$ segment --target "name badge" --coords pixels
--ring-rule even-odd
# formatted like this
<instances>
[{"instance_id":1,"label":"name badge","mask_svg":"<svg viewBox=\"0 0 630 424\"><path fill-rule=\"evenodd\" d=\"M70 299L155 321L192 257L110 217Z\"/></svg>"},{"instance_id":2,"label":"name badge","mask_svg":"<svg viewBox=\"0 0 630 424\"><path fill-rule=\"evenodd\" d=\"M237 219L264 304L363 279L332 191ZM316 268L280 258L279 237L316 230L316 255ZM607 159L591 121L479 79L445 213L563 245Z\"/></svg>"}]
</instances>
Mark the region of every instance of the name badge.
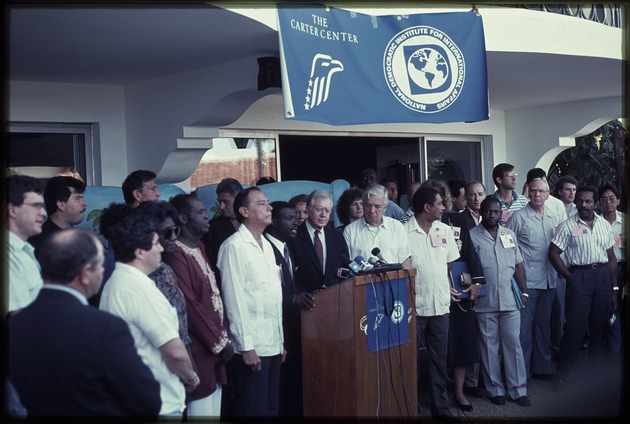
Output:
<instances>
[{"instance_id":1,"label":"name badge","mask_svg":"<svg viewBox=\"0 0 630 424\"><path fill-rule=\"evenodd\" d=\"M451 229L453 233L455 240L459 240L460 239L461 229L462 228L458 227L452 226Z\"/></svg>"},{"instance_id":2,"label":"name badge","mask_svg":"<svg viewBox=\"0 0 630 424\"><path fill-rule=\"evenodd\" d=\"M557 227L553 227L552 230L552 236L555 236L557 232Z\"/></svg>"},{"instance_id":3,"label":"name badge","mask_svg":"<svg viewBox=\"0 0 630 424\"><path fill-rule=\"evenodd\" d=\"M510 234L504 234L500 236L501 241L504 248L514 248L515 246L514 240Z\"/></svg>"},{"instance_id":4,"label":"name badge","mask_svg":"<svg viewBox=\"0 0 630 424\"><path fill-rule=\"evenodd\" d=\"M571 231L572 236L576 237L580 237L587 236L588 234L588 228L585 226L578 224L576 224L572 226Z\"/></svg>"},{"instance_id":5,"label":"name badge","mask_svg":"<svg viewBox=\"0 0 630 424\"><path fill-rule=\"evenodd\" d=\"M512 214L513 213L508 210L502 210L501 213L501 222L507 222L512 215Z\"/></svg>"},{"instance_id":6,"label":"name badge","mask_svg":"<svg viewBox=\"0 0 630 424\"><path fill-rule=\"evenodd\" d=\"M430 235L432 247L441 247L447 245L447 240L445 236L440 234L435 233Z\"/></svg>"}]
</instances>

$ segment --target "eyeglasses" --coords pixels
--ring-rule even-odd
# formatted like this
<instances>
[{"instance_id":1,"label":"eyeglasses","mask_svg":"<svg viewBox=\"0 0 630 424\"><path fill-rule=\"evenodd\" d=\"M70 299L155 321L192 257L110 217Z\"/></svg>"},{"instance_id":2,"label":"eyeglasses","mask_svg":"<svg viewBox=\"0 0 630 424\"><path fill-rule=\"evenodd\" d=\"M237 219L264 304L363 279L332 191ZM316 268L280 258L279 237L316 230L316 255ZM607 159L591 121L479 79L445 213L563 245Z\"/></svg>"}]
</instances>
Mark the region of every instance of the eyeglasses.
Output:
<instances>
[{"instance_id":1,"label":"eyeglasses","mask_svg":"<svg viewBox=\"0 0 630 424\"><path fill-rule=\"evenodd\" d=\"M38 210L45 210L45 204L41 202L37 202L31 203L24 202L23 204L34 208Z\"/></svg>"},{"instance_id":2,"label":"eyeglasses","mask_svg":"<svg viewBox=\"0 0 630 424\"><path fill-rule=\"evenodd\" d=\"M163 231L163 236L167 239L171 239L173 236L174 235L176 239L179 235L181 230L180 227L176 227L178 226L171 228L169 228Z\"/></svg>"},{"instance_id":3,"label":"eyeglasses","mask_svg":"<svg viewBox=\"0 0 630 424\"><path fill-rule=\"evenodd\" d=\"M516 178L518 175L518 173L514 172L510 172L505 174L503 174L507 177Z\"/></svg>"},{"instance_id":4,"label":"eyeglasses","mask_svg":"<svg viewBox=\"0 0 630 424\"><path fill-rule=\"evenodd\" d=\"M611 196L609 197L601 197L600 200L601 203L613 203L617 200L616 196Z\"/></svg>"}]
</instances>

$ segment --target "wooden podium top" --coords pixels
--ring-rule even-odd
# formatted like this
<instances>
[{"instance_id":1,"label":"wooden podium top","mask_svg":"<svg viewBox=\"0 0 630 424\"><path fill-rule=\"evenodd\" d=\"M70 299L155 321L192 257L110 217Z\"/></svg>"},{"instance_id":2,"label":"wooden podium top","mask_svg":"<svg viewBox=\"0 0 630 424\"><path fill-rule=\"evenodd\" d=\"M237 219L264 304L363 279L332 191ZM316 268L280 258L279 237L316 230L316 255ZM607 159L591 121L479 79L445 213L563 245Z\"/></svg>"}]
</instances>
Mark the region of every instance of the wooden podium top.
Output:
<instances>
[{"instance_id":1,"label":"wooden podium top","mask_svg":"<svg viewBox=\"0 0 630 424\"><path fill-rule=\"evenodd\" d=\"M402 278L410 278L415 277L417 272L415 268L410 269L406 269L396 270L386 272L362 274L358 275L354 277L354 285L356 286L368 284L376 282L391 280L396 280Z\"/></svg>"}]
</instances>

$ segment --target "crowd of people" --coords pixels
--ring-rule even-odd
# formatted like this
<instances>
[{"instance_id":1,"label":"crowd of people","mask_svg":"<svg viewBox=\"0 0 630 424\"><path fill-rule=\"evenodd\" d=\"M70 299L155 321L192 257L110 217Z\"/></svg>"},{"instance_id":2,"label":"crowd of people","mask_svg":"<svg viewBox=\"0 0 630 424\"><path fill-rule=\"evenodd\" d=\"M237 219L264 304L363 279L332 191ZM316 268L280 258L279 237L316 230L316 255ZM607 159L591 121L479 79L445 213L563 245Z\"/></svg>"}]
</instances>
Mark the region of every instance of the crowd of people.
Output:
<instances>
[{"instance_id":1,"label":"crowd of people","mask_svg":"<svg viewBox=\"0 0 630 424\"><path fill-rule=\"evenodd\" d=\"M8 237L7 412L10 417L129 417L152 420L164 417L190 421L210 417L227 421L258 417L303 418L300 316L317 308L314 293L342 282L349 275L341 272L354 257L370 258L378 246L381 261L416 270L413 289L419 357L426 357L428 380L419 382L428 392L432 417L452 420L451 405L468 412L474 408L466 396L487 397L498 406L508 399L525 408L532 405L527 393L528 379L550 380L553 391L565 391L579 351L587 346L592 367L611 356L620 360L627 287L625 214L619 211L620 191L610 182L597 189L581 186L573 176L562 176L552 189L542 168L530 169L521 193L516 192L517 172L510 163L495 165L492 176L497 190L489 193L481 182L429 180L409 183L401 197L397 180L387 178L377 182L375 170L366 169L336 203L329 192L298 193L288 201L271 202L258 186L244 188L235 178L226 178L216 186L220 215L211 219L203 202L192 192L161 201L155 173L145 170L133 171L122 184L124 203L113 203L102 212L99 230L105 245L94 231L74 228L86 212L85 183L68 175L50 178L44 186L37 178L13 174L6 179ZM335 228L331 218L335 212L342 225ZM405 210L398 205L406 197Z\"/></svg>"}]
</instances>

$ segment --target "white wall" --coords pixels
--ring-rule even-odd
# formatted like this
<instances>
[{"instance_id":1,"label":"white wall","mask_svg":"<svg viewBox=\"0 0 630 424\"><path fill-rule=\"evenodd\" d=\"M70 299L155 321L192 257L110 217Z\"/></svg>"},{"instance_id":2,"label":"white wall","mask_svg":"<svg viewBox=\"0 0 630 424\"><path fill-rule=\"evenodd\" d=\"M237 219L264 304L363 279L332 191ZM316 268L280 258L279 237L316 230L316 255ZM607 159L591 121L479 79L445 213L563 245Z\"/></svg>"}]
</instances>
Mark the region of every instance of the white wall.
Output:
<instances>
[{"instance_id":1,"label":"white wall","mask_svg":"<svg viewBox=\"0 0 630 424\"><path fill-rule=\"evenodd\" d=\"M100 140L100 151L95 152L95 160L100 160L101 169L103 170L102 185L120 185L127 174L124 98L123 86L34 82L11 81L9 85L9 122L77 123L98 124L98 136Z\"/></svg>"},{"instance_id":2,"label":"white wall","mask_svg":"<svg viewBox=\"0 0 630 424\"><path fill-rule=\"evenodd\" d=\"M507 147L505 161L514 164L518 172L523 176L530 168L541 167L546 170L550 164L547 160L539 163L540 158L548 151L558 147L561 143L560 137L574 137L589 134L604 123L623 116L625 106L621 97L616 97L536 107L505 112L505 125L507 129ZM519 182L525 183L525 178L519 178ZM572 139L570 145L575 145Z\"/></svg>"}]
</instances>

